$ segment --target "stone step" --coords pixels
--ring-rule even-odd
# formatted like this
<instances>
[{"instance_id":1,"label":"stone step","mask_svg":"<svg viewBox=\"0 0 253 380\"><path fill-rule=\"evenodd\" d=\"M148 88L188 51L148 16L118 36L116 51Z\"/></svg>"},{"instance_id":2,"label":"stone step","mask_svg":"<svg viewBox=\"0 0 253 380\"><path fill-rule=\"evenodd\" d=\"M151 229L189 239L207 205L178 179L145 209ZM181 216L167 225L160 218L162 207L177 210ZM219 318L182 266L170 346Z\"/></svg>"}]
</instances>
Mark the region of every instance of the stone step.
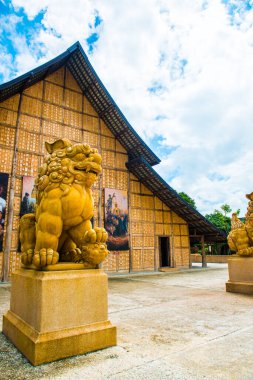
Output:
<instances>
[{"instance_id":1,"label":"stone step","mask_svg":"<svg viewBox=\"0 0 253 380\"><path fill-rule=\"evenodd\" d=\"M178 270L178 268L164 267L162 267L158 269L160 272L177 272Z\"/></svg>"}]
</instances>

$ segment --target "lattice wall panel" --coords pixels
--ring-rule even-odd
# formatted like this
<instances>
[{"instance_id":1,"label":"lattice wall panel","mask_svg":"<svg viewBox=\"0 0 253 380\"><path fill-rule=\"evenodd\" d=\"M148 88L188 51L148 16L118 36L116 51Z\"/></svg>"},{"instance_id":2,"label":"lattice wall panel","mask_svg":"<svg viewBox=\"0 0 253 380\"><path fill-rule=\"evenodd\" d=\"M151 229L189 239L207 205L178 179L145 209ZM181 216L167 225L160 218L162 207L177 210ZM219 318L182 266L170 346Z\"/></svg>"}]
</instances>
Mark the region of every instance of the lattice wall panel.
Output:
<instances>
[{"instance_id":1,"label":"lattice wall panel","mask_svg":"<svg viewBox=\"0 0 253 380\"><path fill-rule=\"evenodd\" d=\"M113 189L117 187L116 180L115 171L113 170L107 169L103 169L102 174L102 184L103 188L109 188Z\"/></svg>"},{"instance_id":2,"label":"lattice wall panel","mask_svg":"<svg viewBox=\"0 0 253 380\"><path fill-rule=\"evenodd\" d=\"M118 252L118 266L117 271L129 271L129 251L122 251Z\"/></svg>"},{"instance_id":3,"label":"lattice wall panel","mask_svg":"<svg viewBox=\"0 0 253 380\"><path fill-rule=\"evenodd\" d=\"M173 212L172 213L172 217L173 223L186 224L188 223L176 214Z\"/></svg>"},{"instance_id":4,"label":"lattice wall panel","mask_svg":"<svg viewBox=\"0 0 253 380\"><path fill-rule=\"evenodd\" d=\"M40 133L41 123L41 119L36 117L29 116L27 115L21 114L19 118L19 125L20 129L25 129L30 131L28 132L35 132Z\"/></svg>"},{"instance_id":5,"label":"lattice wall panel","mask_svg":"<svg viewBox=\"0 0 253 380\"><path fill-rule=\"evenodd\" d=\"M18 178L16 178L15 181L15 194L21 195L22 187L22 180Z\"/></svg>"},{"instance_id":6,"label":"lattice wall panel","mask_svg":"<svg viewBox=\"0 0 253 380\"><path fill-rule=\"evenodd\" d=\"M52 104L47 103L43 103L43 109L42 114L43 118L56 122L61 123L63 122L63 112L64 110L62 108Z\"/></svg>"},{"instance_id":7,"label":"lattice wall panel","mask_svg":"<svg viewBox=\"0 0 253 380\"><path fill-rule=\"evenodd\" d=\"M79 93L69 90L66 89L64 93L64 106L72 109L76 111L82 112L82 95Z\"/></svg>"},{"instance_id":8,"label":"lattice wall panel","mask_svg":"<svg viewBox=\"0 0 253 380\"><path fill-rule=\"evenodd\" d=\"M116 153L115 156L115 163L118 169L126 170L126 163L128 160L128 159L127 155L118 153Z\"/></svg>"},{"instance_id":9,"label":"lattice wall panel","mask_svg":"<svg viewBox=\"0 0 253 380\"><path fill-rule=\"evenodd\" d=\"M11 111L4 108L0 108L0 124L4 124L16 127L17 117L17 112Z\"/></svg>"},{"instance_id":10,"label":"lattice wall panel","mask_svg":"<svg viewBox=\"0 0 253 380\"><path fill-rule=\"evenodd\" d=\"M131 203L131 207L136 208L141 208L141 195L139 194L131 194L130 199Z\"/></svg>"},{"instance_id":11,"label":"lattice wall panel","mask_svg":"<svg viewBox=\"0 0 253 380\"><path fill-rule=\"evenodd\" d=\"M83 142L88 144L91 145L91 146L96 148L98 145L98 138L99 138L97 134L88 132L87 131L83 131L82 134L82 140Z\"/></svg>"},{"instance_id":12,"label":"lattice wall panel","mask_svg":"<svg viewBox=\"0 0 253 380\"><path fill-rule=\"evenodd\" d=\"M79 129L69 127L65 126L66 127L62 128L62 133L61 137L64 137L74 142L82 142L82 140L88 143L86 140L83 140L83 135L81 130ZM92 141L92 142L96 141L96 140L93 136ZM90 145L95 145L90 143Z\"/></svg>"},{"instance_id":13,"label":"lattice wall panel","mask_svg":"<svg viewBox=\"0 0 253 380\"><path fill-rule=\"evenodd\" d=\"M40 100L30 97L22 95L21 106L21 112L29 115L34 116L40 117L42 112L42 103Z\"/></svg>"},{"instance_id":14,"label":"lattice wall panel","mask_svg":"<svg viewBox=\"0 0 253 380\"><path fill-rule=\"evenodd\" d=\"M83 117L83 129L93 133L98 134L99 132L99 119L95 117L94 117L84 114Z\"/></svg>"},{"instance_id":15,"label":"lattice wall panel","mask_svg":"<svg viewBox=\"0 0 253 380\"><path fill-rule=\"evenodd\" d=\"M37 134L30 133L26 131L20 130L19 135L18 144L18 148L26 151L37 152L39 152L40 144L40 136Z\"/></svg>"},{"instance_id":16,"label":"lattice wall panel","mask_svg":"<svg viewBox=\"0 0 253 380\"><path fill-rule=\"evenodd\" d=\"M13 230L17 230L19 229L19 225L20 217L18 215L14 215L13 220ZM16 248L15 246L14 248Z\"/></svg>"},{"instance_id":17,"label":"lattice wall panel","mask_svg":"<svg viewBox=\"0 0 253 380\"><path fill-rule=\"evenodd\" d=\"M15 130L14 128L6 127L0 124L0 144L5 146L14 148Z\"/></svg>"},{"instance_id":18,"label":"lattice wall panel","mask_svg":"<svg viewBox=\"0 0 253 380\"><path fill-rule=\"evenodd\" d=\"M64 124L74 126L72 127L80 128L81 130L82 126L82 114L78 112L75 112L70 110L64 109Z\"/></svg>"},{"instance_id":19,"label":"lattice wall panel","mask_svg":"<svg viewBox=\"0 0 253 380\"><path fill-rule=\"evenodd\" d=\"M0 165L0 171L6 173L11 173L12 168L13 152L12 150L8 149L0 148L0 158L1 156Z\"/></svg>"},{"instance_id":20,"label":"lattice wall panel","mask_svg":"<svg viewBox=\"0 0 253 380\"><path fill-rule=\"evenodd\" d=\"M13 96L6 100L0 103L1 107L14 111L17 111L18 109L20 95L18 94L14 96Z\"/></svg>"},{"instance_id":21,"label":"lattice wall panel","mask_svg":"<svg viewBox=\"0 0 253 380\"><path fill-rule=\"evenodd\" d=\"M38 156L33 154L29 154L18 152L17 155L17 175L26 176L36 176L38 172Z\"/></svg>"},{"instance_id":22,"label":"lattice wall panel","mask_svg":"<svg viewBox=\"0 0 253 380\"><path fill-rule=\"evenodd\" d=\"M82 91L79 86L75 79L74 78L71 73L67 68L66 71L66 76L65 83L65 87L76 91L80 93L82 93Z\"/></svg>"},{"instance_id":23,"label":"lattice wall panel","mask_svg":"<svg viewBox=\"0 0 253 380\"><path fill-rule=\"evenodd\" d=\"M64 67L60 69L51 74L52 75L47 76L46 80L62 86L64 85L64 77L65 71Z\"/></svg>"},{"instance_id":24,"label":"lattice wall panel","mask_svg":"<svg viewBox=\"0 0 253 380\"><path fill-rule=\"evenodd\" d=\"M154 249L144 249L142 253L143 259L143 269L149 270L153 270L154 268L155 263L154 262Z\"/></svg>"},{"instance_id":25,"label":"lattice wall panel","mask_svg":"<svg viewBox=\"0 0 253 380\"><path fill-rule=\"evenodd\" d=\"M118 254L114 252L110 252L110 253L105 260L102 265L104 270L111 272L116 272L118 268Z\"/></svg>"},{"instance_id":26,"label":"lattice wall panel","mask_svg":"<svg viewBox=\"0 0 253 380\"><path fill-rule=\"evenodd\" d=\"M48 135L56 137L54 138L59 138L59 139L63 137L63 132L64 128L62 124L58 124L58 123L47 120L43 120L42 123L42 132L44 135Z\"/></svg>"},{"instance_id":27,"label":"lattice wall panel","mask_svg":"<svg viewBox=\"0 0 253 380\"><path fill-rule=\"evenodd\" d=\"M142 251L139 249L133 249L132 252L132 269L135 270L141 270L142 268Z\"/></svg>"},{"instance_id":28,"label":"lattice wall panel","mask_svg":"<svg viewBox=\"0 0 253 380\"><path fill-rule=\"evenodd\" d=\"M13 207L15 215L19 215L20 213L21 197L22 196L15 196L14 198Z\"/></svg>"},{"instance_id":29,"label":"lattice wall panel","mask_svg":"<svg viewBox=\"0 0 253 380\"><path fill-rule=\"evenodd\" d=\"M97 112L94 109L90 103L84 95L83 100L83 109L84 113L88 114L89 115L98 116Z\"/></svg>"},{"instance_id":30,"label":"lattice wall panel","mask_svg":"<svg viewBox=\"0 0 253 380\"><path fill-rule=\"evenodd\" d=\"M174 224L173 227L173 231L175 235L180 235L180 225Z\"/></svg>"},{"instance_id":31,"label":"lattice wall panel","mask_svg":"<svg viewBox=\"0 0 253 380\"><path fill-rule=\"evenodd\" d=\"M116 152L120 152L126 154L127 156L127 152L125 148L116 140Z\"/></svg>"},{"instance_id":32,"label":"lattice wall panel","mask_svg":"<svg viewBox=\"0 0 253 380\"><path fill-rule=\"evenodd\" d=\"M103 152L102 150L102 161L104 166L108 167L115 168L115 153L113 152L104 150Z\"/></svg>"},{"instance_id":33,"label":"lattice wall panel","mask_svg":"<svg viewBox=\"0 0 253 380\"><path fill-rule=\"evenodd\" d=\"M131 193L140 193L140 183L136 181L131 181L130 183L130 187Z\"/></svg>"},{"instance_id":34,"label":"lattice wall panel","mask_svg":"<svg viewBox=\"0 0 253 380\"><path fill-rule=\"evenodd\" d=\"M63 104L63 87L56 85L52 83L46 82L45 85L44 100L48 102L53 103L60 106Z\"/></svg>"},{"instance_id":35,"label":"lattice wall panel","mask_svg":"<svg viewBox=\"0 0 253 380\"><path fill-rule=\"evenodd\" d=\"M24 94L40 99L42 99L43 93L43 81L40 81L34 85L24 90Z\"/></svg>"},{"instance_id":36,"label":"lattice wall panel","mask_svg":"<svg viewBox=\"0 0 253 380\"><path fill-rule=\"evenodd\" d=\"M101 136L101 145L102 149L111 150L115 151L115 140L116 142L115 138L110 138L106 136Z\"/></svg>"}]
</instances>

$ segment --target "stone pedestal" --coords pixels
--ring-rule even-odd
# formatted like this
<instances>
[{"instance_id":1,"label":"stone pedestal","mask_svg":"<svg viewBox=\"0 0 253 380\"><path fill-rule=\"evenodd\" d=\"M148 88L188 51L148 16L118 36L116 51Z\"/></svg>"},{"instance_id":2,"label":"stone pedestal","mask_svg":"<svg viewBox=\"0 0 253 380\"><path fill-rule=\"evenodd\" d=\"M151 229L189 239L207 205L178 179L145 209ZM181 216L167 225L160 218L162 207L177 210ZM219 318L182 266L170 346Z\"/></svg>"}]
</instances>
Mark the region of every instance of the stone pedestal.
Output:
<instances>
[{"instance_id":1,"label":"stone pedestal","mask_svg":"<svg viewBox=\"0 0 253 380\"><path fill-rule=\"evenodd\" d=\"M112 326L108 318L107 290L108 286L107 275L101 270L74 270L52 271L39 271L22 269L12 275L11 303L10 309L3 318L3 332L28 359L33 365L37 365L67 357L82 354L116 345L116 327Z\"/></svg>"},{"instance_id":2,"label":"stone pedestal","mask_svg":"<svg viewBox=\"0 0 253 380\"><path fill-rule=\"evenodd\" d=\"M228 259L228 263L229 279L226 285L226 291L229 292L248 294L253 294L253 257L247 257L233 256Z\"/></svg>"}]
</instances>

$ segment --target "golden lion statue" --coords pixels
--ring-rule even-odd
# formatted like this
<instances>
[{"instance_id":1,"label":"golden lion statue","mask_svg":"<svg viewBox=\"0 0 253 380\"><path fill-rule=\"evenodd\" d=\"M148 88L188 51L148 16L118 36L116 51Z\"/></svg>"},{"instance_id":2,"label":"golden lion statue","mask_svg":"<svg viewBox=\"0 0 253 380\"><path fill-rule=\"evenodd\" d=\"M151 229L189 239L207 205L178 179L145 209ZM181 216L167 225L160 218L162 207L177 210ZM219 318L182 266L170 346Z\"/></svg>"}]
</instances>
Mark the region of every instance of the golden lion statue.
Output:
<instances>
[{"instance_id":1,"label":"golden lion statue","mask_svg":"<svg viewBox=\"0 0 253 380\"><path fill-rule=\"evenodd\" d=\"M44 164L40 167L38 175L35 181L35 189L36 203L35 214L27 214L22 217L20 222L21 260L25 267L34 267L38 269L61 262L83 263L85 268L96 268L105 258L109 252L105 243L108 237L107 233L104 228L92 228L91 219L93 215L93 200L91 188L101 170L101 157L96 150L85 144L72 144L68 139L60 139L51 144L45 143L48 154L44 159Z\"/></svg>"},{"instance_id":2,"label":"golden lion statue","mask_svg":"<svg viewBox=\"0 0 253 380\"><path fill-rule=\"evenodd\" d=\"M231 250L236 252L237 255L242 256L253 256L253 193L245 195L249 200L247 211L245 218L246 218L245 224L238 218L236 213L232 213L231 230L228 236L228 244Z\"/></svg>"}]
</instances>

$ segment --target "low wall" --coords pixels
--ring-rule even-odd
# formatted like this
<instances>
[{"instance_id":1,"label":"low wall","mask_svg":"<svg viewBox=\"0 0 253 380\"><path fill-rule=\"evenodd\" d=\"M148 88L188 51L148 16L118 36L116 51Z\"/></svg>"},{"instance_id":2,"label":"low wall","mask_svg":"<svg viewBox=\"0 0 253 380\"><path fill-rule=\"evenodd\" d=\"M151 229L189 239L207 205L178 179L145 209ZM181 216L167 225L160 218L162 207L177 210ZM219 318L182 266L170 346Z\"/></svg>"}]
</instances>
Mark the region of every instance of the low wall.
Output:
<instances>
[{"instance_id":1,"label":"low wall","mask_svg":"<svg viewBox=\"0 0 253 380\"><path fill-rule=\"evenodd\" d=\"M209 263L227 263L227 259L231 256L227 255L206 255L206 262ZM191 254L191 262L194 263L201 263L202 261L202 256L199 254Z\"/></svg>"}]
</instances>

